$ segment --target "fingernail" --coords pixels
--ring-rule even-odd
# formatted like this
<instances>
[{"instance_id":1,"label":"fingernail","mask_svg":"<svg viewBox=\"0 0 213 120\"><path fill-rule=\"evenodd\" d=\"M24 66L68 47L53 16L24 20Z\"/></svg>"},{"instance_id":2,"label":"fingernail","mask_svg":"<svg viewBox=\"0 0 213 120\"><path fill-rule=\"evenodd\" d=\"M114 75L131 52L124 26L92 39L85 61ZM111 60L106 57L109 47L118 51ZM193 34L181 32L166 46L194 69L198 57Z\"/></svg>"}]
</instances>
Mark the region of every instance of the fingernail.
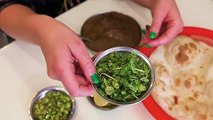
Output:
<instances>
[{"instance_id":1,"label":"fingernail","mask_svg":"<svg viewBox=\"0 0 213 120\"><path fill-rule=\"evenodd\" d=\"M101 81L100 80L97 74L95 72L91 77L91 78L93 82L93 83L97 84Z\"/></svg>"},{"instance_id":2,"label":"fingernail","mask_svg":"<svg viewBox=\"0 0 213 120\"><path fill-rule=\"evenodd\" d=\"M151 32L150 35L150 39L155 39L157 35L155 32Z\"/></svg>"}]
</instances>

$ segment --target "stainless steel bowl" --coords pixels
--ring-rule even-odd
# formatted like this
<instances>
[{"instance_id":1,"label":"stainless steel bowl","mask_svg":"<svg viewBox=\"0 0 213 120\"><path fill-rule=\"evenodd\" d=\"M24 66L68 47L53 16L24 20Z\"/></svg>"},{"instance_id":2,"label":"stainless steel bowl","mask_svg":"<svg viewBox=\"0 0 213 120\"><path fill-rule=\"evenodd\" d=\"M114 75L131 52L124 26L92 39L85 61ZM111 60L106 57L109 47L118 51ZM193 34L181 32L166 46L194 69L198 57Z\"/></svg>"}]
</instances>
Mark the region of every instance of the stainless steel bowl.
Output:
<instances>
[{"instance_id":1,"label":"stainless steel bowl","mask_svg":"<svg viewBox=\"0 0 213 120\"><path fill-rule=\"evenodd\" d=\"M104 106L100 106L96 105L95 101L94 103L94 98L90 96L87 97L87 98L90 103L96 108L104 111L108 111L116 109L120 106L116 105L113 104L109 103L107 104L109 105Z\"/></svg>"},{"instance_id":2,"label":"stainless steel bowl","mask_svg":"<svg viewBox=\"0 0 213 120\"><path fill-rule=\"evenodd\" d=\"M35 120L35 118L33 114L33 105L40 99L44 97L45 97L46 93L50 92L51 91L60 91L66 93L68 96L69 94L63 87L55 86L50 86L52 87L48 87L43 89L38 92L31 102L30 106L29 115L30 113L30 118L31 120ZM73 99L70 95L71 102L73 103L71 103L72 105L70 114L67 120L70 120L73 116L75 112L76 107L76 103L74 99L74 97Z\"/></svg>"},{"instance_id":3,"label":"stainless steel bowl","mask_svg":"<svg viewBox=\"0 0 213 120\"><path fill-rule=\"evenodd\" d=\"M137 99L133 101L125 102L121 102L115 101L106 97L102 96L98 91L97 85L95 84L92 85L94 90L98 94L110 103L116 105L125 105L134 104L138 103L142 101L150 94L155 82L154 68L150 61L149 60L144 54L137 50L133 48L122 46L120 47L114 47L106 50L97 56L95 60L94 61L95 66L97 65L100 60L109 54L115 52L131 52L135 53L144 60L149 67L151 71L151 75L150 79L151 81L150 85L148 89L142 96Z\"/></svg>"}]
</instances>

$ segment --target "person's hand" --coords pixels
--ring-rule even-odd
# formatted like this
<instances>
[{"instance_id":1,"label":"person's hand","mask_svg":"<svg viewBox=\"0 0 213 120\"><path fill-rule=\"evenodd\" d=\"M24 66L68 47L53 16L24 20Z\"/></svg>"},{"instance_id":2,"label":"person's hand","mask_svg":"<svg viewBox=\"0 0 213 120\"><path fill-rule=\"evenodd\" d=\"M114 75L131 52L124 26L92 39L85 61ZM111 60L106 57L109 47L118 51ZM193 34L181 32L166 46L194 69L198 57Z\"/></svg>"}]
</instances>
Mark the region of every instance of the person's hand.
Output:
<instances>
[{"instance_id":1,"label":"person's hand","mask_svg":"<svg viewBox=\"0 0 213 120\"><path fill-rule=\"evenodd\" d=\"M86 47L82 41L80 40L78 36L67 27L59 22L58 22L54 20L48 20L49 22L45 25L44 26L44 30L42 31L48 31L45 33L41 33L38 38L43 53L46 60L48 70L48 74L51 78L62 81L63 84L70 94L70 95L75 96L88 96L92 94L93 94L93 90L91 86L91 77L97 77L95 73L95 68L93 62L88 53Z\"/></svg>"},{"instance_id":2,"label":"person's hand","mask_svg":"<svg viewBox=\"0 0 213 120\"><path fill-rule=\"evenodd\" d=\"M77 35L73 32L66 26L58 21L50 17L43 15L37 14L29 8L25 6L19 4L15 4L7 7L2 11L0 13L0 29L1 29L14 38L18 40L22 40L36 44L40 46L44 56L47 64L48 74L51 78L61 81L69 93L73 96L88 96L94 93L91 87L91 82L96 83L98 82L98 77L96 73L95 68L91 59L84 44Z\"/></svg>"},{"instance_id":3,"label":"person's hand","mask_svg":"<svg viewBox=\"0 0 213 120\"><path fill-rule=\"evenodd\" d=\"M175 2L175 0L149 0L151 2L147 2L148 1L147 0L142 0L139 2L141 0L137 0L137 2L138 2L142 4L144 3L146 7L150 8L151 10L152 16L153 18L150 29L148 31L148 39L142 40L142 43L147 43L153 46L157 46L165 44L170 42L176 35L182 31L183 27L183 22L179 13L178 8Z\"/></svg>"}]
</instances>

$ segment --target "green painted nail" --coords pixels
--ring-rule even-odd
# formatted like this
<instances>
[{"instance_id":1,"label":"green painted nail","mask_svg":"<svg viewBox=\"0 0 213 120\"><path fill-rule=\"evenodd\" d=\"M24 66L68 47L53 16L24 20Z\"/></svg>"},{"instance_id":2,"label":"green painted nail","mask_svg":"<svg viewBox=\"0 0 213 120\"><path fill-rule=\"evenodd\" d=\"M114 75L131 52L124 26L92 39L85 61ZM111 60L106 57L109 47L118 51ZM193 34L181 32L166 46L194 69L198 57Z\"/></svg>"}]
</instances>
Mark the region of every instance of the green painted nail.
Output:
<instances>
[{"instance_id":1,"label":"green painted nail","mask_svg":"<svg viewBox=\"0 0 213 120\"><path fill-rule=\"evenodd\" d=\"M157 36L158 35L154 32L151 32L150 35L150 39L155 39Z\"/></svg>"},{"instance_id":2,"label":"green painted nail","mask_svg":"<svg viewBox=\"0 0 213 120\"><path fill-rule=\"evenodd\" d=\"M93 83L97 84L101 81L100 80L97 74L95 72L91 77L91 78L93 82Z\"/></svg>"}]
</instances>

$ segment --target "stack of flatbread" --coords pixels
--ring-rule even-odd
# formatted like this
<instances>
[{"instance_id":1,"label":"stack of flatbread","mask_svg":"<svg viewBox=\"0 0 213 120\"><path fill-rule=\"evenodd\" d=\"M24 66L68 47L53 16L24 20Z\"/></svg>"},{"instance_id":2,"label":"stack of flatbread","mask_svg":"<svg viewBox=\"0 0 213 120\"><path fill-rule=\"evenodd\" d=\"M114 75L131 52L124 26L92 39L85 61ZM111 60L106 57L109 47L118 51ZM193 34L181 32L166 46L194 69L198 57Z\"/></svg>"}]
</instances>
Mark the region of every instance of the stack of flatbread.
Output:
<instances>
[{"instance_id":1,"label":"stack of flatbread","mask_svg":"<svg viewBox=\"0 0 213 120\"><path fill-rule=\"evenodd\" d=\"M165 112L176 119L181 120L213 120L213 47L201 42L194 40L189 37L185 36L177 36L170 44L158 47L155 51L151 54L150 59L153 64L155 69L156 79L156 83L153 90L152 95L154 99Z\"/></svg>"}]
</instances>

